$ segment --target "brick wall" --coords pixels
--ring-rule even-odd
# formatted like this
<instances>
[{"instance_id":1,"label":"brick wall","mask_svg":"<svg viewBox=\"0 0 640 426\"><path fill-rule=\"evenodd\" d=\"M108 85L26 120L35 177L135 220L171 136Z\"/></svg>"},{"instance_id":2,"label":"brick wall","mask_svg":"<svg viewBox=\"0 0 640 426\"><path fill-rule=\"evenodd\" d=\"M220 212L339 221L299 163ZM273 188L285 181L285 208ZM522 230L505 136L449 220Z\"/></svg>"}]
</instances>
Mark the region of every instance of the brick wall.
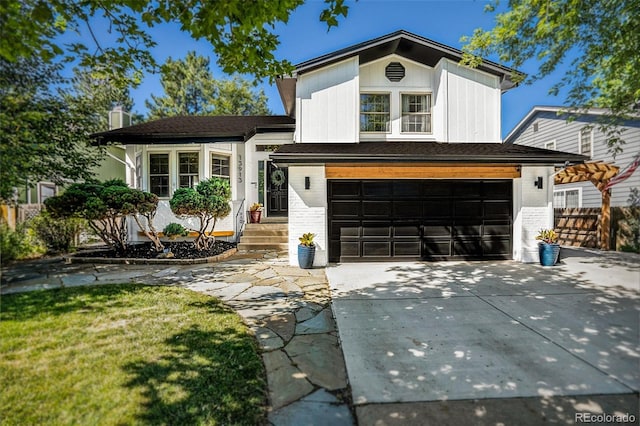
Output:
<instances>
[{"instance_id":1,"label":"brick wall","mask_svg":"<svg viewBox=\"0 0 640 426\"><path fill-rule=\"evenodd\" d=\"M304 233L310 232L315 234L316 254L315 252L314 266L324 266L327 262L327 200L325 170L323 166L289 166L289 256L291 265L297 265L297 247L299 243L298 238ZM305 189L305 177L310 177L310 189Z\"/></svg>"}]
</instances>

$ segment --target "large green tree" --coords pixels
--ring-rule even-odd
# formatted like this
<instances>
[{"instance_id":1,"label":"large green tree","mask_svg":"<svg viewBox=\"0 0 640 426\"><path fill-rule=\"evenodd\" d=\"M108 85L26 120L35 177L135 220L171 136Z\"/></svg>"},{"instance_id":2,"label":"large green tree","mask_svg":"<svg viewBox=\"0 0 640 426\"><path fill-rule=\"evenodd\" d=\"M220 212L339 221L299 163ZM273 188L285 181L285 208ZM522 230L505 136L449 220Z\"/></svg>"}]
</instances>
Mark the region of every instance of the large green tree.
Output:
<instances>
[{"instance_id":1,"label":"large green tree","mask_svg":"<svg viewBox=\"0 0 640 426\"><path fill-rule=\"evenodd\" d=\"M224 73L251 73L259 79L270 78L290 72L293 68L289 62L277 59L274 53L280 41L275 32L276 24L287 22L292 12L306 0L230 0L220 1L190 0L113 0L109 1L89 0L5 0L0 2L0 57L12 62L20 58L37 56L46 61L59 57L69 57L80 60L80 65L108 69L114 74L129 79L125 86L130 82L139 82L144 71L154 69L156 62L148 50L156 44L149 33L149 28L164 23L178 23L182 30L192 35L193 39L205 39L210 42ZM339 17L347 15L348 9L343 0L324 0L326 6L319 18L330 27L337 25ZM71 43L59 36L73 32L85 34L83 39ZM105 26L98 29L97 20Z\"/></svg>"},{"instance_id":2,"label":"large green tree","mask_svg":"<svg viewBox=\"0 0 640 426\"><path fill-rule=\"evenodd\" d=\"M98 165L102 157L102 150L89 144L88 133L91 129L86 128L90 122L83 112L72 106L53 87L64 83L59 74L59 66L43 63L36 59L21 59L13 63L0 58L0 198L7 201L12 199L15 186L23 188L27 185L32 185L41 180L49 180L61 185L68 180L85 179L92 177L91 170Z\"/></svg>"},{"instance_id":3,"label":"large green tree","mask_svg":"<svg viewBox=\"0 0 640 426\"><path fill-rule=\"evenodd\" d=\"M626 119L638 114L640 103L640 0L509 0L506 10L496 14L496 24L492 30L476 29L472 36L463 38L466 63L473 66L478 65L483 57L496 54L500 62L519 68L529 61L540 61L539 71L528 76L526 81L531 83L549 75L562 65L566 66L566 73L550 90L551 94L567 93L565 101L569 111L578 114L590 108L605 108L610 110L599 123L600 129L608 135L608 143L613 154L620 151L624 142L618 126ZM500 5L498 0L494 0L486 9L494 14Z\"/></svg>"},{"instance_id":4,"label":"large green tree","mask_svg":"<svg viewBox=\"0 0 640 426\"><path fill-rule=\"evenodd\" d=\"M230 80L216 80L209 69L210 59L189 51L184 60L174 60L170 57L161 68L161 83L164 90L164 96L151 95L151 100L146 101L150 119L154 119L179 115L262 115L270 113L267 104L267 99L263 89L256 93L249 82L237 76Z\"/></svg>"}]
</instances>

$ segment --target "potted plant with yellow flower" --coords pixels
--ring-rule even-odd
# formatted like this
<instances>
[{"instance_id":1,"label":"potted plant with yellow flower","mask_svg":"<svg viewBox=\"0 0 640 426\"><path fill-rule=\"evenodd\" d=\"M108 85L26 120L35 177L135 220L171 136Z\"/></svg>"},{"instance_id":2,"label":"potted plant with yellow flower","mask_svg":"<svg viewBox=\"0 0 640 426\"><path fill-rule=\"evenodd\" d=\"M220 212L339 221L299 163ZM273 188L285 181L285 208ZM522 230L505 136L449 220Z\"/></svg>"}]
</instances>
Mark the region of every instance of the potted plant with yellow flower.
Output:
<instances>
[{"instance_id":1,"label":"potted plant with yellow flower","mask_svg":"<svg viewBox=\"0 0 640 426\"><path fill-rule=\"evenodd\" d=\"M542 266L553 266L558 262L560 251L560 245L557 243L558 239L558 234L552 229L541 229L535 240L539 240L538 246L539 248L539 252L540 262Z\"/></svg>"}]
</instances>

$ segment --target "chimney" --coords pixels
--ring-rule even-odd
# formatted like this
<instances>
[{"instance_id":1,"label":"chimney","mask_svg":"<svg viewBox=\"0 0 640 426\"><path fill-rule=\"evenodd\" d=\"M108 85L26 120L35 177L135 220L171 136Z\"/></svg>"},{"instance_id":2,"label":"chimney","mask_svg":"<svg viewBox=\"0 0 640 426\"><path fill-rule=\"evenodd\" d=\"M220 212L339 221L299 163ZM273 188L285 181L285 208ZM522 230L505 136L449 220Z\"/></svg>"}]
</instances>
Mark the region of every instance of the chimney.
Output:
<instances>
[{"instance_id":1,"label":"chimney","mask_svg":"<svg viewBox=\"0 0 640 426\"><path fill-rule=\"evenodd\" d=\"M130 126L131 124L131 114L125 111L122 106L115 106L109 113L109 130L112 130Z\"/></svg>"}]
</instances>

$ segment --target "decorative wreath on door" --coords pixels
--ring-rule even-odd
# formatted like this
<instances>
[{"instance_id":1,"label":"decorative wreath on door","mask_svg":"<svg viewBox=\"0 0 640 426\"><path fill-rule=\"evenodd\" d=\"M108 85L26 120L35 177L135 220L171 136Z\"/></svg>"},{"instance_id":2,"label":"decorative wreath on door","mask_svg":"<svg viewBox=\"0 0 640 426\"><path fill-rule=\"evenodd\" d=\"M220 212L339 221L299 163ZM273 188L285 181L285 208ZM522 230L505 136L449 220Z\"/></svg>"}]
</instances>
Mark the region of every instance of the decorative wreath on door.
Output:
<instances>
[{"instance_id":1,"label":"decorative wreath on door","mask_svg":"<svg viewBox=\"0 0 640 426\"><path fill-rule=\"evenodd\" d=\"M279 169L277 169L272 172L271 177L271 181L274 186L278 186L279 187L285 183L285 175L283 171Z\"/></svg>"}]
</instances>

